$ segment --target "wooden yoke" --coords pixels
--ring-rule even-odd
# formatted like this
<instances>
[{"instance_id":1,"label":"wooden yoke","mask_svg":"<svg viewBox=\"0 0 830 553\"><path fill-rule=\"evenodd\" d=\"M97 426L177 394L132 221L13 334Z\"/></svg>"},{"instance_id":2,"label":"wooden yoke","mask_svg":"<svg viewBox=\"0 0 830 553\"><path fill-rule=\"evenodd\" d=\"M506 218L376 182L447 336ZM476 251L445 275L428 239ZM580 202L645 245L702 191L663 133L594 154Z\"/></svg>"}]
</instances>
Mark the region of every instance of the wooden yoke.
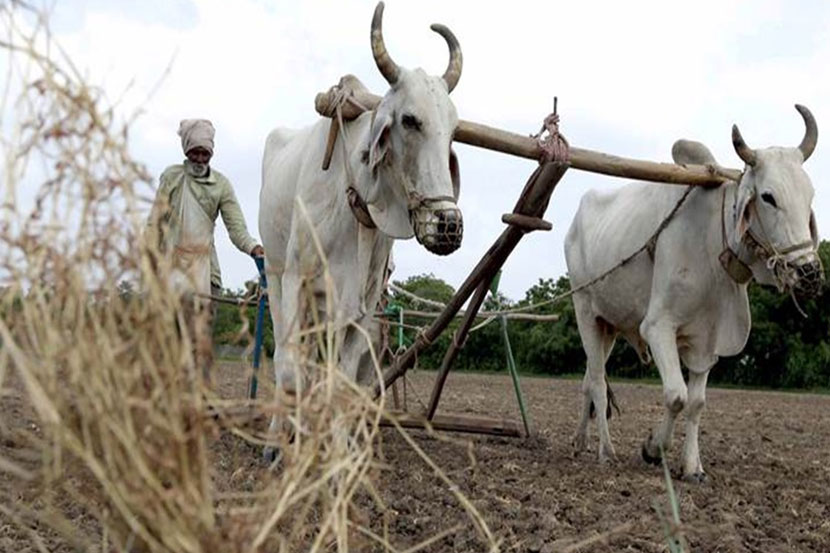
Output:
<instances>
[{"instance_id":1,"label":"wooden yoke","mask_svg":"<svg viewBox=\"0 0 830 553\"><path fill-rule=\"evenodd\" d=\"M693 185L715 187L727 181L740 181L741 171L736 169L693 165L683 166L670 163L661 163L625 158L570 146L570 166L576 169L618 177L681 185ZM535 160L540 159L543 155L535 138L460 119L454 135L454 140L463 143ZM374 109L382 98L364 89L349 90L350 94L361 106L348 102L343 104L341 109L344 121L354 119L363 111L362 107ZM337 86L326 92L318 94L315 99L315 108L321 115L331 117L338 95Z\"/></svg>"}]
</instances>

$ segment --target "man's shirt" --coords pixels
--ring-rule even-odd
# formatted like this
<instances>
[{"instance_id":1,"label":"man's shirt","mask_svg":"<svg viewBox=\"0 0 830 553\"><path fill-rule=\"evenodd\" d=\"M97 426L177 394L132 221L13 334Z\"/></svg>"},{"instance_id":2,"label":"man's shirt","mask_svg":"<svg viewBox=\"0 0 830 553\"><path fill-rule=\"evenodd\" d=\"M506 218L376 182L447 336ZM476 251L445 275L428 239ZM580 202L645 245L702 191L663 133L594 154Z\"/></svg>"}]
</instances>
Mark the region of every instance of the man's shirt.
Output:
<instances>
[{"instance_id":1,"label":"man's shirt","mask_svg":"<svg viewBox=\"0 0 830 553\"><path fill-rule=\"evenodd\" d=\"M210 219L215 221L220 212L232 243L240 250L249 255L258 242L248 232L243 214L229 180L212 166L207 177L195 177L186 172L184 165L179 164L170 166L162 173L154 204L149 219L150 231L156 235L151 238L163 251L171 251L178 241L180 230L176 214L180 213L181 207L183 186L187 186ZM221 273L214 243L211 248L211 285L221 287Z\"/></svg>"}]
</instances>

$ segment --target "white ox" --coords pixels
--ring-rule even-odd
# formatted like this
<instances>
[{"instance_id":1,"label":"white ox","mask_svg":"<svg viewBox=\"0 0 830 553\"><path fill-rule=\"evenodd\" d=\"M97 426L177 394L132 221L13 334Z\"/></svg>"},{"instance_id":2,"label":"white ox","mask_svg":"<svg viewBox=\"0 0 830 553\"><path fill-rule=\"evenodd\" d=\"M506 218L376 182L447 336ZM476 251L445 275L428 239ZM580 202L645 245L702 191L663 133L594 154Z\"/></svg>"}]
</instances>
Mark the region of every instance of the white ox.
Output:
<instances>
[{"instance_id":1,"label":"white ox","mask_svg":"<svg viewBox=\"0 0 830 553\"><path fill-rule=\"evenodd\" d=\"M683 458L683 479L701 482L705 476L699 453L698 436L708 374L720 356L736 355L744 348L751 327L746 283L752 278L782 290L814 295L820 288L823 272L816 251L818 237L811 205L815 190L801 165L814 151L818 133L814 118L804 106L796 106L805 121L806 133L798 148L775 147L751 150L733 125L732 139L736 151L747 166L739 183L729 182L716 189L694 188L649 252L644 252L603 280L573 295L575 312L588 366L583 383L584 403L574 443L578 450L585 449L589 417L596 413L599 438L598 456L602 462L615 457L608 429L608 394L605 365L618 334L626 338L644 360L653 357L663 382L664 417L642 446L643 459L656 464L670 445L676 416L685 408L686 430ZM589 192L584 196L566 238L565 251L571 281L574 288L605 272L646 242L685 192L687 188L655 184L632 184L609 193ZM713 157L703 144L682 140L673 147L675 163L717 165ZM681 363L689 370L688 388L681 373Z\"/></svg>"},{"instance_id":2,"label":"white ox","mask_svg":"<svg viewBox=\"0 0 830 553\"><path fill-rule=\"evenodd\" d=\"M352 324L371 330L377 327L372 318L381 296L383 280L394 239L415 238L430 251L445 256L459 247L462 235L462 215L456 204L458 196L458 164L450 145L459 118L449 95L462 73L462 56L457 39L443 24L430 27L449 43L450 61L444 76L430 76L420 69L408 70L395 64L385 49L382 33L383 2L378 4L372 21L371 42L375 63L391 87L375 110L344 124L345 137L339 136L328 171L321 170L330 120L325 118L302 130L276 129L269 134L265 147L259 217L259 229L265 251L269 298L276 348L274 363L277 386L287 393L297 393L303 384L309 357L301 352L300 331L312 317L311 306L316 303L321 320L335 320L341 330L340 366L352 378L365 383L371 375L367 343ZM322 261L314 241L316 236L334 285L333 313L327 313ZM278 429L275 417L270 430ZM352 86L362 86L352 77ZM353 214L350 203L358 206Z\"/></svg>"}]
</instances>

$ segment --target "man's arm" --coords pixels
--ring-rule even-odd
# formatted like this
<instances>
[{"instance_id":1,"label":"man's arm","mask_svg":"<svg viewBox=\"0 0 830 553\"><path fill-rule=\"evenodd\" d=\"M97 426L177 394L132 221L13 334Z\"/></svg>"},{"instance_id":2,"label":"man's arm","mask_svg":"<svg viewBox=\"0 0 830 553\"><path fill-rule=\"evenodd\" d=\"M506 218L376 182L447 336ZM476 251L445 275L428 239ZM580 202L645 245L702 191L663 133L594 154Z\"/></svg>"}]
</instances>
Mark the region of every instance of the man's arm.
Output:
<instances>
[{"instance_id":1,"label":"man's arm","mask_svg":"<svg viewBox=\"0 0 830 553\"><path fill-rule=\"evenodd\" d=\"M248 232L243 214L232 187L228 181L225 181L219 205L220 210L223 221L228 231L231 241L237 248L245 253L253 255L261 255L262 248L258 244L257 240L251 236Z\"/></svg>"}]
</instances>

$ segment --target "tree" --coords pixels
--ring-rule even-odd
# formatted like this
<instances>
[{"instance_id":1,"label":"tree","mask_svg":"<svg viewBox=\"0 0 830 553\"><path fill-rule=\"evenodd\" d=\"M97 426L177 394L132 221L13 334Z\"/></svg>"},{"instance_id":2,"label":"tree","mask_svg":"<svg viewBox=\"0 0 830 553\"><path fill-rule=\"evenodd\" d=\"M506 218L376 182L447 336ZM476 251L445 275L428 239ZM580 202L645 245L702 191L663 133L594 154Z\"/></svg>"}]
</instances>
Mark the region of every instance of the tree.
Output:
<instances>
[{"instance_id":1,"label":"tree","mask_svg":"<svg viewBox=\"0 0 830 553\"><path fill-rule=\"evenodd\" d=\"M753 324L748 343L741 354L720 361L710 376L710 381L743 385L796 388L830 387L830 248L830 242L822 241L818 250L828 278L823 285L823 296L811 299L799 299L797 307L792 297L753 283L748 289ZM584 373L585 357L577 327L573 304L570 296L553 302L571 289L567 276L556 278L542 278L527 290L523 299L515 303L501 293L489 294L483 305L483 310L496 311L516 307L537 306L531 312L559 315L557 322L509 321L508 331L519 371L553 375ZM504 346L499 321L492 321L469 335L454 364L456 370L505 370ZM217 343L247 343L253 335L256 309L220 304L214 330ZM659 376L654 365L643 365L633 349L623 339L619 339L607 363L608 375L637 378ZM420 274L395 283L400 287L418 296L446 304L455 292L452 286L431 274ZM419 358L420 367L438 369L459 322L457 318L440 337ZM422 304L403 294L394 292L390 303L402 307L406 313L405 324L421 327L428 326L433 319L413 316L412 311L438 312L438 308ZM265 343L268 354L273 354L273 336L270 317L266 317ZM408 345L415 339L418 330L409 327L404 332ZM242 297L251 292L226 290L224 294L230 297ZM241 335L242 322L241 313L248 319L248 332ZM394 326L390 326L392 349L396 349ZM807 314L806 318L800 314L799 308Z\"/></svg>"},{"instance_id":2,"label":"tree","mask_svg":"<svg viewBox=\"0 0 830 553\"><path fill-rule=\"evenodd\" d=\"M213 333L214 343L218 345L223 344L246 346L253 343L255 330L257 309L256 305L240 306L217 302L213 325ZM263 346L266 356L273 356L274 348L273 326L270 315L266 308L263 332ZM233 299L251 298L257 286L257 281L252 280L245 283L245 288L234 291L229 289L222 289L222 297ZM247 322L247 328L243 323Z\"/></svg>"},{"instance_id":3,"label":"tree","mask_svg":"<svg viewBox=\"0 0 830 553\"><path fill-rule=\"evenodd\" d=\"M430 273L418 275L408 277L405 281L394 281L395 285L417 296L445 304L451 299L455 292L454 287ZM422 304L399 292L393 292L392 297L393 301L406 309L415 310L436 310L433 307Z\"/></svg>"},{"instance_id":4,"label":"tree","mask_svg":"<svg viewBox=\"0 0 830 553\"><path fill-rule=\"evenodd\" d=\"M431 274L412 275L404 281L394 281L395 285L419 297L445 304L451 299L455 292L452 286ZM407 346L413 343L417 335L418 331L410 326L424 327L429 325L433 319L406 315L407 311L418 311L437 312L441 310L417 300L394 290L390 304L404 309L405 318L404 324L408 325L404 332L404 339ZM431 347L418 357L419 366L432 369L440 367L443 352L450 343L449 332L444 332ZM394 338L396 326L390 324L390 346L393 351L398 347Z\"/></svg>"},{"instance_id":5,"label":"tree","mask_svg":"<svg viewBox=\"0 0 830 553\"><path fill-rule=\"evenodd\" d=\"M532 312L559 315L559 320L555 322L511 321L511 342L517 358L517 366L522 370L537 373L555 375L578 373L584 369L584 355L577 327L572 300L568 297L557 301L553 300L570 291L570 281L565 275L555 280L551 278L541 279L526 292L525 298L517 303L518 307L540 305Z\"/></svg>"}]
</instances>

